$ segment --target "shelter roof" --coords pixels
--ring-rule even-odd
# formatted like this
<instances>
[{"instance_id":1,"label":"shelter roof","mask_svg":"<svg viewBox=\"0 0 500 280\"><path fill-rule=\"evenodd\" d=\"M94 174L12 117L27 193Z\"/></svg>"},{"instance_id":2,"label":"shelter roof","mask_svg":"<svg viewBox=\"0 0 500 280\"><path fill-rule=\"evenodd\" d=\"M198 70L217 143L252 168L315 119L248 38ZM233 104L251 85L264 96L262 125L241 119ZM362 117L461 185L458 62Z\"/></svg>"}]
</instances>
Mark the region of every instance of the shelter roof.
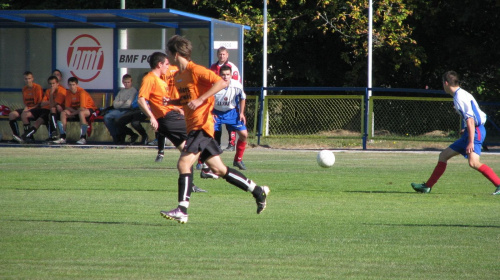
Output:
<instances>
[{"instance_id":1,"label":"shelter roof","mask_svg":"<svg viewBox=\"0 0 500 280\"><path fill-rule=\"evenodd\" d=\"M189 13L171 9L98 9L96 10L0 10L0 28L32 28L36 27L51 28L208 28L212 22L222 23L228 25L243 26L211 18ZM251 29L247 26L244 26L245 29Z\"/></svg>"}]
</instances>

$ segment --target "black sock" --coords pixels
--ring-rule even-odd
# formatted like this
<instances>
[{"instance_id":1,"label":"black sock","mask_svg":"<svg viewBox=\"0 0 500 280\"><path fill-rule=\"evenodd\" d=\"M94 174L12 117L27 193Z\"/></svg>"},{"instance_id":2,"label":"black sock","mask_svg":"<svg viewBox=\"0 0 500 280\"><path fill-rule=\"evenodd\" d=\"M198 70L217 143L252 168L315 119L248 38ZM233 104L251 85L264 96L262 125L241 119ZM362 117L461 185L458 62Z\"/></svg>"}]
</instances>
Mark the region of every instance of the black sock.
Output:
<instances>
[{"instance_id":1,"label":"black sock","mask_svg":"<svg viewBox=\"0 0 500 280\"><path fill-rule=\"evenodd\" d=\"M158 142L158 149L159 153L162 152L162 154L165 147L165 136L163 134L159 133L158 136L157 140Z\"/></svg>"},{"instance_id":2,"label":"black sock","mask_svg":"<svg viewBox=\"0 0 500 280\"><path fill-rule=\"evenodd\" d=\"M11 120L10 119L9 124L13 133L13 135L19 136L19 129L18 124L16 120Z\"/></svg>"},{"instance_id":3,"label":"black sock","mask_svg":"<svg viewBox=\"0 0 500 280\"><path fill-rule=\"evenodd\" d=\"M227 173L223 177L226 181L235 186L245 191L249 191L251 189L256 187L255 183L246 177L245 175L238 171L229 167L227 167Z\"/></svg>"},{"instance_id":4,"label":"black sock","mask_svg":"<svg viewBox=\"0 0 500 280\"><path fill-rule=\"evenodd\" d=\"M180 174L178 180L178 202L187 201L189 202L192 189L192 174L187 173L189 174Z\"/></svg>"}]
</instances>

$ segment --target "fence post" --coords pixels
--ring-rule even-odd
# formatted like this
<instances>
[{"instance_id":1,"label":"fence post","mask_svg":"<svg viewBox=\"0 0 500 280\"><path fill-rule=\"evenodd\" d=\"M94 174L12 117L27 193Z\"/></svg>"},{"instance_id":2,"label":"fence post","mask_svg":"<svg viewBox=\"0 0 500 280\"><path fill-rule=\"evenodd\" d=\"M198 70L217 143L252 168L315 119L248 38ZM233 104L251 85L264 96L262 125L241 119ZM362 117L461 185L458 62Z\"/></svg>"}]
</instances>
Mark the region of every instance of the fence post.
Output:
<instances>
[{"instance_id":1,"label":"fence post","mask_svg":"<svg viewBox=\"0 0 500 280\"><path fill-rule=\"evenodd\" d=\"M261 87L261 89L258 107L259 107L258 111L257 126L257 136L258 140L257 144L260 145L260 139L262 135L263 124L263 120L264 100L264 87Z\"/></svg>"},{"instance_id":2,"label":"fence post","mask_svg":"<svg viewBox=\"0 0 500 280\"><path fill-rule=\"evenodd\" d=\"M365 150L368 148L366 147L368 135L369 117L369 88L366 88L365 92L364 103L364 127L363 125L364 130L362 140L363 150Z\"/></svg>"}]
</instances>

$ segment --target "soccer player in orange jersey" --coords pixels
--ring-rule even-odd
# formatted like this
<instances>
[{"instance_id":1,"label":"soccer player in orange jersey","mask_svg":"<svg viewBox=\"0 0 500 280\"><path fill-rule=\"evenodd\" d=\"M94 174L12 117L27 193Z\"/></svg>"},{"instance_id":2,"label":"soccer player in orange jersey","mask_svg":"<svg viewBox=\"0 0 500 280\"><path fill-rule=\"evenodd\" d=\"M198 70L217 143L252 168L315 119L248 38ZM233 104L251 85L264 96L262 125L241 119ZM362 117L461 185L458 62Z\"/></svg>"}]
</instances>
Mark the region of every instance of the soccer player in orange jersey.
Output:
<instances>
[{"instance_id":1,"label":"soccer player in orange jersey","mask_svg":"<svg viewBox=\"0 0 500 280\"><path fill-rule=\"evenodd\" d=\"M75 143L83 145L87 143L86 136L88 125L87 118L97 109L92 98L88 92L78 86L78 80L75 76L68 79L68 84L69 88L66 95L65 102L65 108L60 115L60 121L58 121L58 125L60 134L60 139L53 141L54 144L66 144L66 127L68 118L79 118L81 130L80 140Z\"/></svg>"},{"instance_id":2,"label":"soccer player in orange jersey","mask_svg":"<svg viewBox=\"0 0 500 280\"><path fill-rule=\"evenodd\" d=\"M50 76L47 81L48 81L49 87L45 92L43 96L42 102L40 104L40 108L34 109L24 113L27 115L25 117L29 119L31 118L36 120L34 126L31 126L29 130L25 131L21 139L25 140L30 139L42 124L47 124L49 135L49 140L55 140L57 130L56 126L57 124L55 116L57 111L61 112L64 105L66 93L66 89L60 86L57 76Z\"/></svg>"},{"instance_id":3,"label":"soccer player in orange jersey","mask_svg":"<svg viewBox=\"0 0 500 280\"><path fill-rule=\"evenodd\" d=\"M143 113L150 118L150 124L153 129L169 139L180 152L183 149L187 138L186 125L184 118L184 111L181 106L168 104L165 101L169 99L178 99L179 97L176 89L173 85L173 75L179 70L174 66L170 66L166 55L160 52L156 52L151 55L149 60L151 71L146 75L143 78L138 97L138 103ZM189 190L197 192L206 192L206 191L194 185L191 177Z\"/></svg>"},{"instance_id":4,"label":"soccer player in orange jersey","mask_svg":"<svg viewBox=\"0 0 500 280\"><path fill-rule=\"evenodd\" d=\"M43 92L42 87L38 84L34 82L34 78L32 72L26 71L24 74L24 80L26 85L22 89L24 108L19 109L11 111L9 115L9 124L12 130L14 140L20 143L24 142L20 136L20 133L17 122L17 119L27 112L35 108L39 107L42 100ZM23 118L24 131L28 130L30 125L28 118Z\"/></svg>"},{"instance_id":5,"label":"soccer player in orange jersey","mask_svg":"<svg viewBox=\"0 0 500 280\"><path fill-rule=\"evenodd\" d=\"M266 199L270 189L266 186L259 186L238 171L226 166L219 157L222 151L214 138L214 121L212 113L214 105L214 95L225 87L226 83L220 77L210 70L192 62L191 57L192 46L190 41L181 36L175 35L167 42L167 56L171 65L176 65L180 69L173 78L180 97L178 100L171 100L172 104L179 104L183 106L187 129L188 137L178 162L179 177L178 182L178 207L170 211L160 211L163 217L183 223L188 221L187 211L190 201L190 187L192 176L192 166L199 158L208 165L215 174L223 178L228 182L245 191L251 191L257 203L257 214L261 213L266 207Z\"/></svg>"}]
</instances>

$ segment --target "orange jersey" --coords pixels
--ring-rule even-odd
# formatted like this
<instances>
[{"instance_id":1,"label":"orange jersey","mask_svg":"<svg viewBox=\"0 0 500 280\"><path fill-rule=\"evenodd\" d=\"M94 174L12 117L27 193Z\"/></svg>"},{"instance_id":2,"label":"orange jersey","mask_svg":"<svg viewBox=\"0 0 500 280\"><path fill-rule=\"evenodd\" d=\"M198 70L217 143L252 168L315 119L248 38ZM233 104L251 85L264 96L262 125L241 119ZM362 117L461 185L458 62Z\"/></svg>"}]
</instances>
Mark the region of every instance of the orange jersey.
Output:
<instances>
[{"instance_id":1,"label":"orange jersey","mask_svg":"<svg viewBox=\"0 0 500 280\"><path fill-rule=\"evenodd\" d=\"M33 85L31 88L27 86L24 86L22 90L23 96L23 101L26 107L32 108L42 102L43 94L43 90L41 86L39 84L33 83Z\"/></svg>"},{"instance_id":2,"label":"orange jersey","mask_svg":"<svg viewBox=\"0 0 500 280\"><path fill-rule=\"evenodd\" d=\"M65 105L66 89L60 85L59 85L56 91L55 90L53 98L55 103L63 106ZM47 88L43 96L43 101L49 102L50 100L50 95L51 89L49 88L48 90ZM50 109L51 107L49 103L48 105L41 107L45 109Z\"/></svg>"},{"instance_id":3,"label":"orange jersey","mask_svg":"<svg viewBox=\"0 0 500 280\"><path fill-rule=\"evenodd\" d=\"M174 75L178 70L177 66L170 65L167 74L160 77L151 72L150 72L143 78L140 90L139 91L139 97L142 97L148 100L150 108L155 118L158 119L165 116L169 112L179 106L171 105L164 105L164 98L175 99L179 99L178 93L174 85L173 79Z\"/></svg>"},{"instance_id":4,"label":"orange jersey","mask_svg":"<svg viewBox=\"0 0 500 280\"><path fill-rule=\"evenodd\" d=\"M212 71L202 66L196 64L190 61L183 72L178 72L174 78L175 80L175 84L180 96L180 101L183 106L188 134L192 130L203 130L212 137L214 136L214 119L212 113L214 105L214 99L213 95L197 108L194 110L188 108L187 104L192 100L196 99L208 91L214 83L215 83L222 79Z\"/></svg>"},{"instance_id":5,"label":"orange jersey","mask_svg":"<svg viewBox=\"0 0 500 280\"><path fill-rule=\"evenodd\" d=\"M65 100L67 91L63 86L59 85L57 90L54 94L54 98L53 96L55 103L56 103L62 106L66 105L65 104Z\"/></svg>"},{"instance_id":6,"label":"orange jersey","mask_svg":"<svg viewBox=\"0 0 500 280\"><path fill-rule=\"evenodd\" d=\"M93 100L89 93L87 92L83 89L79 87L78 86L76 94L74 93L69 90L67 90L65 101L65 106L66 108L70 107L74 109L84 108L96 110L97 108L95 105Z\"/></svg>"}]
</instances>

